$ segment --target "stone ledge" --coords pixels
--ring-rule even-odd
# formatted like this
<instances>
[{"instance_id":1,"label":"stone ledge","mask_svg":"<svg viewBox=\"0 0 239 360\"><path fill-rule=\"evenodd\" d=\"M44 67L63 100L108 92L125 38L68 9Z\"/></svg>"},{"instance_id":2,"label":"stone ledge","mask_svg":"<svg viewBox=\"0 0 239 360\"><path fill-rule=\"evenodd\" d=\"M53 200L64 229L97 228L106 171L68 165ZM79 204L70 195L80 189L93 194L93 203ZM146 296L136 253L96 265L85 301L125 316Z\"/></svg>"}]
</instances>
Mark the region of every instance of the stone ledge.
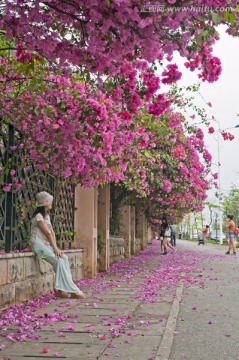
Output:
<instances>
[{"instance_id":1,"label":"stone ledge","mask_svg":"<svg viewBox=\"0 0 239 360\"><path fill-rule=\"evenodd\" d=\"M31 257L35 256L35 253L33 252L20 252L18 253L10 253L0 254L0 260L7 258L5 259L20 257ZM81 249L70 249L64 250L64 253L71 253L80 252L84 252L84 249L80 248Z\"/></svg>"},{"instance_id":2,"label":"stone ledge","mask_svg":"<svg viewBox=\"0 0 239 360\"><path fill-rule=\"evenodd\" d=\"M39 258L32 252L25 252L27 253L22 253L0 254L0 267L2 271L0 273L0 284L1 288L0 295L0 309L4 309L11 305L15 305L19 303L47 293L53 289L54 279L55 275L52 266L44 260ZM73 281L80 281L83 277L83 249L72 249L64 251L68 257L72 273Z\"/></svg>"},{"instance_id":3,"label":"stone ledge","mask_svg":"<svg viewBox=\"0 0 239 360\"><path fill-rule=\"evenodd\" d=\"M28 257L32 257L36 255L32 252L19 253L21 252L18 253L12 253L0 254L0 262L2 258L3 259L9 259L13 258Z\"/></svg>"}]
</instances>

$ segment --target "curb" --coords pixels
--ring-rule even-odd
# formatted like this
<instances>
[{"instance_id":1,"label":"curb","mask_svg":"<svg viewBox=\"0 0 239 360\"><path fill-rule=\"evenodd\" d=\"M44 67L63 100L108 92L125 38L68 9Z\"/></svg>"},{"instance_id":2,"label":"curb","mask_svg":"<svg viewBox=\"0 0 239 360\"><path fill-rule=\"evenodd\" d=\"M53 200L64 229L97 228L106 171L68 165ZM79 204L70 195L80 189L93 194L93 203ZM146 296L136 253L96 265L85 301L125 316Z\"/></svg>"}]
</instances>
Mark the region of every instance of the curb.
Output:
<instances>
[{"instance_id":1,"label":"curb","mask_svg":"<svg viewBox=\"0 0 239 360\"><path fill-rule=\"evenodd\" d=\"M160 344L156 355L155 360L169 360L169 358L172 346L175 328L176 328L178 314L179 312L179 307L182 296L184 284L184 280L181 280L176 291L176 295L173 301L172 305L167 322L166 326L161 343Z\"/></svg>"}]
</instances>

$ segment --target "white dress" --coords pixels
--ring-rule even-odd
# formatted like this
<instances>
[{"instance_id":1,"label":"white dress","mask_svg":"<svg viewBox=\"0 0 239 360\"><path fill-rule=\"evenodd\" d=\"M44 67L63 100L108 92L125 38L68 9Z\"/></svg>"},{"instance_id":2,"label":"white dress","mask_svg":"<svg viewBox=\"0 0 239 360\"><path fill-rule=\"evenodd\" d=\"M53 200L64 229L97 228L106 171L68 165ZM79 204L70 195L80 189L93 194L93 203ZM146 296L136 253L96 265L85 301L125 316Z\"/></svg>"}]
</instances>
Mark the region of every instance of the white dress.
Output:
<instances>
[{"instance_id":1,"label":"white dress","mask_svg":"<svg viewBox=\"0 0 239 360\"><path fill-rule=\"evenodd\" d=\"M73 282L70 268L68 258L65 254L61 257L56 256L52 247L49 243L46 237L37 224L38 221L44 221L50 231L52 228L50 218L48 214L45 219L39 212L32 220L31 235L31 244L33 247L36 254L48 262L52 265L54 269L56 274L55 279L54 289L59 290L66 292L73 293L82 293L78 287Z\"/></svg>"}]
</instances>

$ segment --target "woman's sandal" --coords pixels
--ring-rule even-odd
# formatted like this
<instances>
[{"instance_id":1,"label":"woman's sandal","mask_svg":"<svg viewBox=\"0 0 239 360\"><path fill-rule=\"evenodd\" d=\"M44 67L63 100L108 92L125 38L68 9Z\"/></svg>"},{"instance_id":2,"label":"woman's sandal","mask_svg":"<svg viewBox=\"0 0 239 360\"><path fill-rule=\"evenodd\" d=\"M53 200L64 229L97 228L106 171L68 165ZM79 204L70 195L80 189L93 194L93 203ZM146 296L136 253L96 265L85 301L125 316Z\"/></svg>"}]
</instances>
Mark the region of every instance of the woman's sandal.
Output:
<instances>
[{"instance_id":1,"label":"woman's sandal","mask_svg":"<svg viewBox=\"0 0 239 360\"><path fill-rule=\"evenodd\" d=\"M63 298L69 298L69 294L60 290L54 290L54 294L56 297Z\"/></svg>"},{"instance_id":2,"label":"woman's sandal","mask_svg":"<svg viewBox=\"0 0 239 360\"><path fill-rule=\"evenodd\" d=\"M70 298L77 299L84 299L85 297L86 296L82 293L71 293L70 296Z\"/></svg>"}]
</instances>

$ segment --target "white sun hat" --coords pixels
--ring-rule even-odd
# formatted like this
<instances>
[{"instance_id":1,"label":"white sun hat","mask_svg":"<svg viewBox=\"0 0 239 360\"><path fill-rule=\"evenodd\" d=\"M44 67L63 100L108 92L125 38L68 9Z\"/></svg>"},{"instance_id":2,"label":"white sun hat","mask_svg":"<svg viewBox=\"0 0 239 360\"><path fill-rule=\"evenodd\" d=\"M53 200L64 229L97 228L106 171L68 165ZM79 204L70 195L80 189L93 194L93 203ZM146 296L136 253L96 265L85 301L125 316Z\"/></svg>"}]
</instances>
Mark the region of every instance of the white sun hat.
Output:
<instances>
[{"instance_id":1,"label":"white sun hat","mask_svg":"<svg viewBox=\"0 0 239 360\"><path fill-rule=\"evenodd\" d=\"M44 191L43 191L39 193L38 193L36 197L36 206L39 207L50 205L53 201L53 196L48 193Z\"/></svg>"}]
</instances>

